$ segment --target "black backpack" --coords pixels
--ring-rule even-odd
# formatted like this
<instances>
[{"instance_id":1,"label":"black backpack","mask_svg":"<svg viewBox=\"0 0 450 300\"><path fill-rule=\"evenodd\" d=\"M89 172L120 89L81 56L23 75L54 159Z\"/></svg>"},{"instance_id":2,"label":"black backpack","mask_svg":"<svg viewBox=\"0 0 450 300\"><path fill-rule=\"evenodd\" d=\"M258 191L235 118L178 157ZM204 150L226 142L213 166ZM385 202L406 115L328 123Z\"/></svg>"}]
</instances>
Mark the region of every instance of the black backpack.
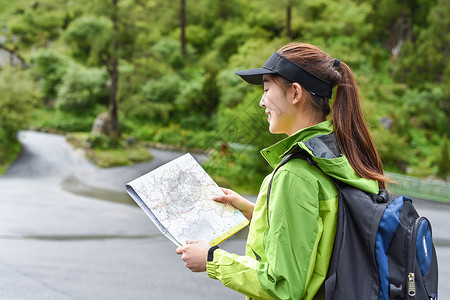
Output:
<instances>
[{"instance_id":1,"label":"black backpack","mask_svg":"<svg viewBox=\"0 0 450 300\"><path fill-rule=\"evenodd\" d=\"M414 207L410 198L404 197L394 197L388 194L386 190L380 190L380 194L369 194L361 190L346 184L334 178L329 177L335 185L339 192L337 226L332 256L324 286L326 300L333 300L420 299L437 299L438 285L438 267L435 249L432 238L431 223L424 217L420 217ZM268 212L270 193L273 177L279 168L293 158L299 158L307 160L311 165L317 165L305 150L287 155L274 171L268 188L267 203Z\"/></svg>"}]
</instances>

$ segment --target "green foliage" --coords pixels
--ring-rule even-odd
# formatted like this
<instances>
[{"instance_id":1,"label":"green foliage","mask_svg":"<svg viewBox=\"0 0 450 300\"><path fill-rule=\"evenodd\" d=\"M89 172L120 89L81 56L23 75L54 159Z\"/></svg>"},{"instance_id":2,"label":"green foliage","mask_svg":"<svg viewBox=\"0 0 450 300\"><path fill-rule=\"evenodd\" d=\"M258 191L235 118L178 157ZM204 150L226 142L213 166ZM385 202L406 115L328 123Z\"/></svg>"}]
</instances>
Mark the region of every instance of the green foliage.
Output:
<instances>
[{"instance_id":1,"label":"green foliage","mask_svg":"<svg viewBox=\"0 0 450 300\"><path fill-rule=\"evenodd\" d=\"M366 37L370 35L372 28L372 23L368 23L365 19L370 11L370 7L364 3L356 4L350 0L342 0L340 1L307 1L305 4L305 15L309 22L304 22L300 25L302 34L307 40L316 41L319 45L328 46L337 44L349 46L359 46L364 42ZM356 33L357 38L353 37Z\"/></svg>"},{"instance_id":2,"label":"green foliage","mask_svg":"<svg viewBox=\"0 0 450 300\"><path fill-rule=\"evenodd\" d=\"M39 81L42 93L45 99L55 99L57 95L58 89L67 71L71 66L70 60L66 57L48 50L40 50L32 56L31 61L31 71L35 79Z\"/></svg>"},{"instance_id":3,"label":"green foliage","mask_svg":"<svg viewBox=\"0 0 450 300\"><path fill-rule=\"evenodd\" d=\"M124 140L113 139L105 136L91 136L87 133L79 132L68 134L67 139L70 144L76 148L82 148L90 160L98 166L103 168L127 165L139 162L151 160L152 156L146 147L138 142L128 146Z\"/></svg>"},{"instance_id":4,"label":"green foliage","mask_svg":"<svg viewBox=\"0 0 450 300\"><path fill-rule=\"evenodd\" d=\"M436 131L437 133L444 134L448 132L448 128L450 128L449 116L450 112L444 105L445 101L444 93L441 87L430 85L422 89L410 89L406 91L402 99L403 105L402 109L399 115L402 117L403 122L402 126L405 133L408 131L411 126L414 128L419 128Z\"/></svg>"},{"instance_id":5,"label":"green foliage","mask_svg":"<svg viewBox=\"0 0 450 300\"><path fill-rule=\"evenodd\" d=\"M167 89L162 89L154 84L167 85L167 80L157 81L150 85L145 94L155 103L163 102L168 109L172 109L174 113L172 116L180 119L180 125L190 128L197 128L208 127L208 122L212 116L216 111L220 96L220 91L217 86L216 79L216 72L212 71L206 74L200 69L190 69L184 71L181 77L172 77L171 83L172 88ZM159 94L164 91L164 95Z\"/></svg>"},{"instance_id":6,"label":"green foliage","mask_svg":"<svg viewBox=\"0 0 450 300\"><path fill-rule=\"evenodd\" d=\"M33 107L39 103L40 97L35 84L27 72L23 70L14 68L4 68L0 70L0 93L1 97L0 104L0 164L14 157L20 147L18 145L17 134L19 130L27 125L29 115Z\"/></svg>"},{"instance_id":7,"label":"green foliage","mask_svg":"<svg viewBox=\"0 0 450 300\"><path fill-rule=\"evenodd\" d=\"M2 0L4 1L0 1L0 26L2 26L2 27L6 25L8 19L10 19L12 14L11 12L15 7L16 6L18 1L6 1Z\"/></svg>"},{"instance_id":8,"label":"green foliage","mask_svg":"<svg viewBox=\"0 0 450 300\"><path fill-rule=\"evenodd\" d=\"M157 143L168 144L180 148L198 150L200 149L207 150L213 147L219 139L218 135L216 131L210 131L202 129L191 130L181 127L179 124L171 123L166 126L162 126L159 124L142 124L136 122L132 125L136 127L131 130L135 138L152 143Z\"/></svg>"},{"instance_id":9,"label":"green foliage","mask_svg":"<svg viewBox=\"0 0 450 300\"><path fill-rule=\"evenodd\" d=\"M69 132L90 131L96 116L101 110L96 108L93 110L82 114L78 113L62 111L54 108L43 107L34 110L29 121L31 127L37 130L64 132Z\"/></svg>"},{"instance_id":10,"label":"green foliage","mask_svg":"<svg viewBox=\"0 0 450 300\"><path fill-rule=\"evenodd\" d=\"M219 103L220 97L220 90L217 84L217 71L213 71L205 74L205 79L203 83L202 90L201 101L199 110L201 112L209 117L211 117L216 110Z\"/></svg>"},{"instance_id":11,"label":"green foliage","mask_svg":"<svg viewBox=\"0 0 450 300\"><path fill-rule=\"evenodd\" d=\"M38 2L36 1L27 2L23 1L8 1L12 3L9 5L10 17L5 25L9 28L9 33L18 37L18 41L13 43L22 46L39 45L43 46L49 42L57 39L60 35L61 30L64 25L67 15L66 11L64 9L66 5L62 0L51 1L47 0L42 0Z\"/></svg>"},{"instance_id":12,"label":"green foliage","mask_svg":"<svg viewBox=\"0 0 450 300\"><path fill-rule=\"evenodd\" d=\"M149 80L147 83L143 84L139 92L123 103L122 108L126 115L136 119L149 121L152 120L158 122L167 122L175 108L175 98L180 88L180 77L175 74L173 75L167 75L157 80Z\"/></svg>"},{"instance_id":13,"label":"green foliage","mask_svg":"<svg viewBox=\"0 0 450 300\"><path fill-rule=\"evenodd\" d=\"M397 80L408 83L411 86L421 86L429 82L434 82L443 83L449 80L448 75L450 72L450 58L449 60L450 51L449 47L450 41L450 33L448 29L450 25L450 19L447 14L450 10L450 0L438 0L436 5L430 11L427 19L429 26L422 28L417 28L417 39L406 41L403 47L401 55L395 69L395 76ZM450 97L447 97L447 102Z\"/></svg>"},{"instance_id":14,"label":"green foliage","mask_svg":"<svg viewBox=\"0 0 450 300\"><path fill-rule=\"evenodd\" d=\"M94 149L106 150L109 149L117 148L121 146L121 140L115 137L111 137L104 135L89 135L87 139L86 138L86 142L89 146L89 148Z\"/></svg>"},{"instance_id":15,"label":"green foliage","mask_svg":"<svg viewBox=\"0 0 450 300\"><path fill-rule=\"evenodd\" d=\"M223 34L216 38L212 46L220 53L220 57L226 62L232 54L236 53L240 45L242 45L247 39L266 35L264 31L260 28L255 28L250 26L246 24L241 24L241 26L235 26L235 24L227 22L223 25L222 30Z\"/></svg>"},{"instance_id":16,"label":"green foliage","mask_svg":"<svg viewBox=\"0 0 450 300\"><path fill-rule=\"evenodd\" d=\"M104 168L119 166L128 165L139 162L148 161L152 159L150 152L144 147L136 147L134 148L120 148L98 149L94 149L87 152L87 156L98 166Z\"/></svg>"},{"instance_id":17,"label":"green foliage","mask_svg":"<svg viewBox=\"0 0 450 300\"><path fill-rule=\"evenodd\" d=\"M231 149L225 146L220 149L215 150L211 152L208 160L204 163L202 165L206 170L220 186L225 187L232 188L240 193L255 193L258 189L260 184L264 178L264 176L270 172L269 168L267 164L263 165L259 162L263 159L260 156L258 151L247 149Z\"/></svg>"},{"instance_id":18,"label":"green foliage","mask_svg":"<svg viewBox=\"0 0 450 300\"><path fill-rule=\"evenodd\" d=\"M32 121L35 128L51 128L64 131L79 130L89 131L96 114L105 108L109 83L115 62L119 61L118 101L122 132L155 143L170 143L180 147L213 148L212 162L228 171L218 176L230 185L240 184L255 189L262 175L267 172L267 165L257 152L235 150L250 145L260 149L282 138L270 134L263 110L258 105L262 93L260 88L248 85L234 73L239 69L260 67L272 53L291 40L286 37L287 20L286 7L292 6L291 35L296 41L315 44L324 49L330 56L339 58L352 68L364 99L364 112L387 169L423 176L443 176L442 162L443 137L448 131L450 110L449 17L450 0L423 0L401 1L377 0L285 0L276 2L267 0L187 1L186 13L187 58L181 56L179 4L161 0L142 1L132 0L119 0L117 8L107 0L91 1L87 0L71 1L60 0L12 1L0 0L0 25L5 27L2 35L7 47L16 51L27 59L31 52L31 71L46 100L56 100L57 107L37 110ZM384 117L393 121L389 129L384 129L379 120ZM249 173L245 181L256 181L255 186L236 180L245 173ZM216 147L218 141L230 150L224 154ZM113 26L115 16L118 20L116 31ZM118 41L118 50L112 46ZM92 68L102 66L104 70Z\"/></svg>"},{"instance_id":19,"label":"green foliage","mask_svg":"<svg viewBox=\"0 0 450 300\"><path fill-rule=\"evenodd\" d=\"M31 45L32 43L36 42L36 39L38 31L36 22L34 14L27 13L27 14L16 16L16 18L10 20L8 24L8 28L10 29L11 33L20 36L20 40L23 44L27 45Z\"/></svg>"},{"instance_id":20,"label":"green foliage","mask_svg":"<svg viewBox=\"0 0 450 300\"><path fill-rule=\"evenodd\" d=\"M447 178L450 174L450 158L449 145L447 136L446 134L442 140L442 145L438 155L436 159L436 164L438 169L437 174L440 177L445 180L447 179Z\"/></svg>"},{"instance_id":21,"label":"green foliage","mask_svg":"<svg viewBox=\"0 0 450 300\"><path fill-rule=\"evenodd\" d=\"M91 110L98 105L107 103L108 99L107 78L106 73L103 69L89 68L73 65L73 67L69 69L63 78L58 93L58 99L55 104L58 109L77 113L84 112Z\"/></svg>"},{"instance_id":22,"label":"green foliage","mask_svg":"<svg viewBox=\"0 0 450 300\"><path fill-rule=\"evenodd\" d=\"M385 169L390 171L397 172L405 172L408 166L409 158L415 155L414 151L408 144L406 139L404 136L400 136L394 132L389 131L385 129L378 129L372 131L372 137L376 146L383 163Z\"/></svg>"},{"instance_id":23,"label":"green foliage","mask_svg":"<svg viewBox=\"0 0 450 300\"><path fill-rule=\"evenodd\" d=\"M180 49L180 42L169 38L162 39L153 46L152 49L159 59L166 62L173 68L177 70L184 67L184 60L181 54Z\"/></svg>"},{"instance_id":24,"label":"green foliage","mask_svg":"<svg viewBox=\"0 0 450 300\"><path fill-rule=\"evenodd\" d=\"M64 33L64 41L70 45L73 57L80 62L84 62L91 66L95 66L99 65L108 59L111 55L111 50L110 48L113 35L112 25L110 20L104 17L94 16L82 16L71 23Z\"/></svg>"},{"instance_id":25,"label":"green foliage","mask_svg":"<svg viewBox=\"0 0 450 300\"><path fill-rule=\"evenodd\" d=\"M186 38L190 45L192 45L196 52L201 53L207 51L209 46L209 42L211 38L211 33L208 29L198 25L188 25L186 28Z\"/></svg>"},{"instance_id":26,"label":"green foliage","mask_svg":"<svg viewBox=\"0 0 450 300\"><path fill-rule=\"evenodd\" d=\"M220 101L221 105L225 107L232 108L238 105L242 100L244 98L248 88L246 84L240 77L235 75L235 70L225 69L218 74L216 83L221 92L220 97Z\"/></svg>"}]
</instances>

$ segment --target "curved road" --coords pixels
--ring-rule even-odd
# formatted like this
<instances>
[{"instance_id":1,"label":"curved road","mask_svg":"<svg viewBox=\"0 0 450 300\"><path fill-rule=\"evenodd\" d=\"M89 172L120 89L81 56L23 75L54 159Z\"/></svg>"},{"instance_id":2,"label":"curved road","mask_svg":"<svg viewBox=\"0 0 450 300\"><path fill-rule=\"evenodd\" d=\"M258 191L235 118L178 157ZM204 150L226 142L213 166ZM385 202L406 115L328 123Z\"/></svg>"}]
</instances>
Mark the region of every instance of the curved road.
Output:
<instances>
[{"instance_id":1,"label":"curved road","mask_svg":"<svg viewBox=\"0 0 450 300\"><path fill-rule=\"evenodd\" d=\"M87 161L82 154L72 149L63 136L26 131L18 136L23 144L23 151L17 160L0 180L0 299L36 300L45 299L109 299L203 299L213 296L217 299L242 299L241 295L222 286L220 282L209 279L205 273L195 274L187 270L180 258L175 252L176 246L161 234L145 214L124 192L125 183L184 153L151 150L155 157L151 162L138 164L134 166L105 169L99 169ZM235 239L226 242L223 247L239 253L244 250L244 240ZM105 201L101 199L111 199L116 201Z\"/></svg>"},{"instance_id":2,"label":"curved road","mask_svg":"<svg viewBox=\"0 0 450 300\"><path fill-rule=\"evenodd\" d=\"M125 183L185 153L151 149L154 159L150 162L142 163L129 167L99 169L85 159L83 155L70 147L63 136L26 131L18 135L24 147L21 155L0 180L0 299L109 299L203 299L212 297L216 299L244 299L241 295L222 286L220 282L209 279L205 273L195 274L187 270L175 251L175 245L162 236L153 224L125 193ZM416 206L421 214L428 216L433 225L433 234L436 241L440 271L440 299L450 299L450 287L446 283L450 278L450 206L416 200ZM227 241L221 247L239 254L244 252L243 233Z\"/></svg>"}]
</instances>

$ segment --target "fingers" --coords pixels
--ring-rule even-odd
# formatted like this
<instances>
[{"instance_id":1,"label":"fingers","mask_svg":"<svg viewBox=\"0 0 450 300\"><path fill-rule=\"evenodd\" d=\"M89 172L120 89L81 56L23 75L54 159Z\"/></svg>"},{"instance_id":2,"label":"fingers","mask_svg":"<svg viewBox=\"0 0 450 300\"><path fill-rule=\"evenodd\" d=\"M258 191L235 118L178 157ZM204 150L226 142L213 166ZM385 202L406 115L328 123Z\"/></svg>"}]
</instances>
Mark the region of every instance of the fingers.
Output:
<instances>
[{"instance_id":1,"label":"fingers","mask_svg":"<svg viewBox=\"0 0 450 300\"><path fill-rule=\"evenodd\" d=\"M223 196L213 197L213 201L214 200L221 203L227 203L229 202L226 195Z\"/></svg>"},{"instance_id":2,"label":"fingers","mask_svg":"<svg viewBox=\"0 0 450 300\"><path fill-rule=\"evenodd\" d=\"M233 191L229 189L225 188L221 188L221 190L226 194L224 195L229 195L233 193Z\"/></svg>"},{"instance_id":3,"label":"fingers","mask_svg":"<svg viewBox=\"0 0 450 300\"><path fill-rule=\"evenodd\" d=\"M176 250L176 254L182 254L186 251L188 247L187 245L196 244L200 243L198 242L200 241L186 241L187 246L179 246Z\"/></svg>"}]
</instances>

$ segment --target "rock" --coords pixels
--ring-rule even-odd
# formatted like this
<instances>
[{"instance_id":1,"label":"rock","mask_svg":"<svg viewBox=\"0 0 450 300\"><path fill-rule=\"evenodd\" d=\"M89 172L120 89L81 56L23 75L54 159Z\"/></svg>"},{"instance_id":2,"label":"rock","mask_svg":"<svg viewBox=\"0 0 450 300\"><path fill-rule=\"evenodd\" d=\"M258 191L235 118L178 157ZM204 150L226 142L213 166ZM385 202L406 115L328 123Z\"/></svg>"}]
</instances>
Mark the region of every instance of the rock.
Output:
<instances>
[{"instance_id":1,"label":"rock","mask_svg":"<svg viewBox=\"0 0 450 300\"><path fill-rule=\"evenodd\" d=\"M385 129L390 130L393 124L393 120L385 116L380 119L380 123L382 124Z\"/></svg>"},{"instance_id":2,"label":"rock","mask_svg":"<svg viewBox=\"0 0 450 300\"><path fill-rule=\"evenodd\" d=\"M136 143L136 138L132 137L130 137L126 139L126 142L127 146L131 146Z\"/></svg>"},{"instance_id":3,"label":"rock","mask_svg":"<svg viewBox=\"0 0 450 300\"><path fill-rule=\"evenodd\" d=\"M93 124L91 132L91 135L94 136L102 135L109 136L110 130L110 118L108 113L104 112L103 112L98 115L97 116Z\"/></svg>"}]
</instances>

